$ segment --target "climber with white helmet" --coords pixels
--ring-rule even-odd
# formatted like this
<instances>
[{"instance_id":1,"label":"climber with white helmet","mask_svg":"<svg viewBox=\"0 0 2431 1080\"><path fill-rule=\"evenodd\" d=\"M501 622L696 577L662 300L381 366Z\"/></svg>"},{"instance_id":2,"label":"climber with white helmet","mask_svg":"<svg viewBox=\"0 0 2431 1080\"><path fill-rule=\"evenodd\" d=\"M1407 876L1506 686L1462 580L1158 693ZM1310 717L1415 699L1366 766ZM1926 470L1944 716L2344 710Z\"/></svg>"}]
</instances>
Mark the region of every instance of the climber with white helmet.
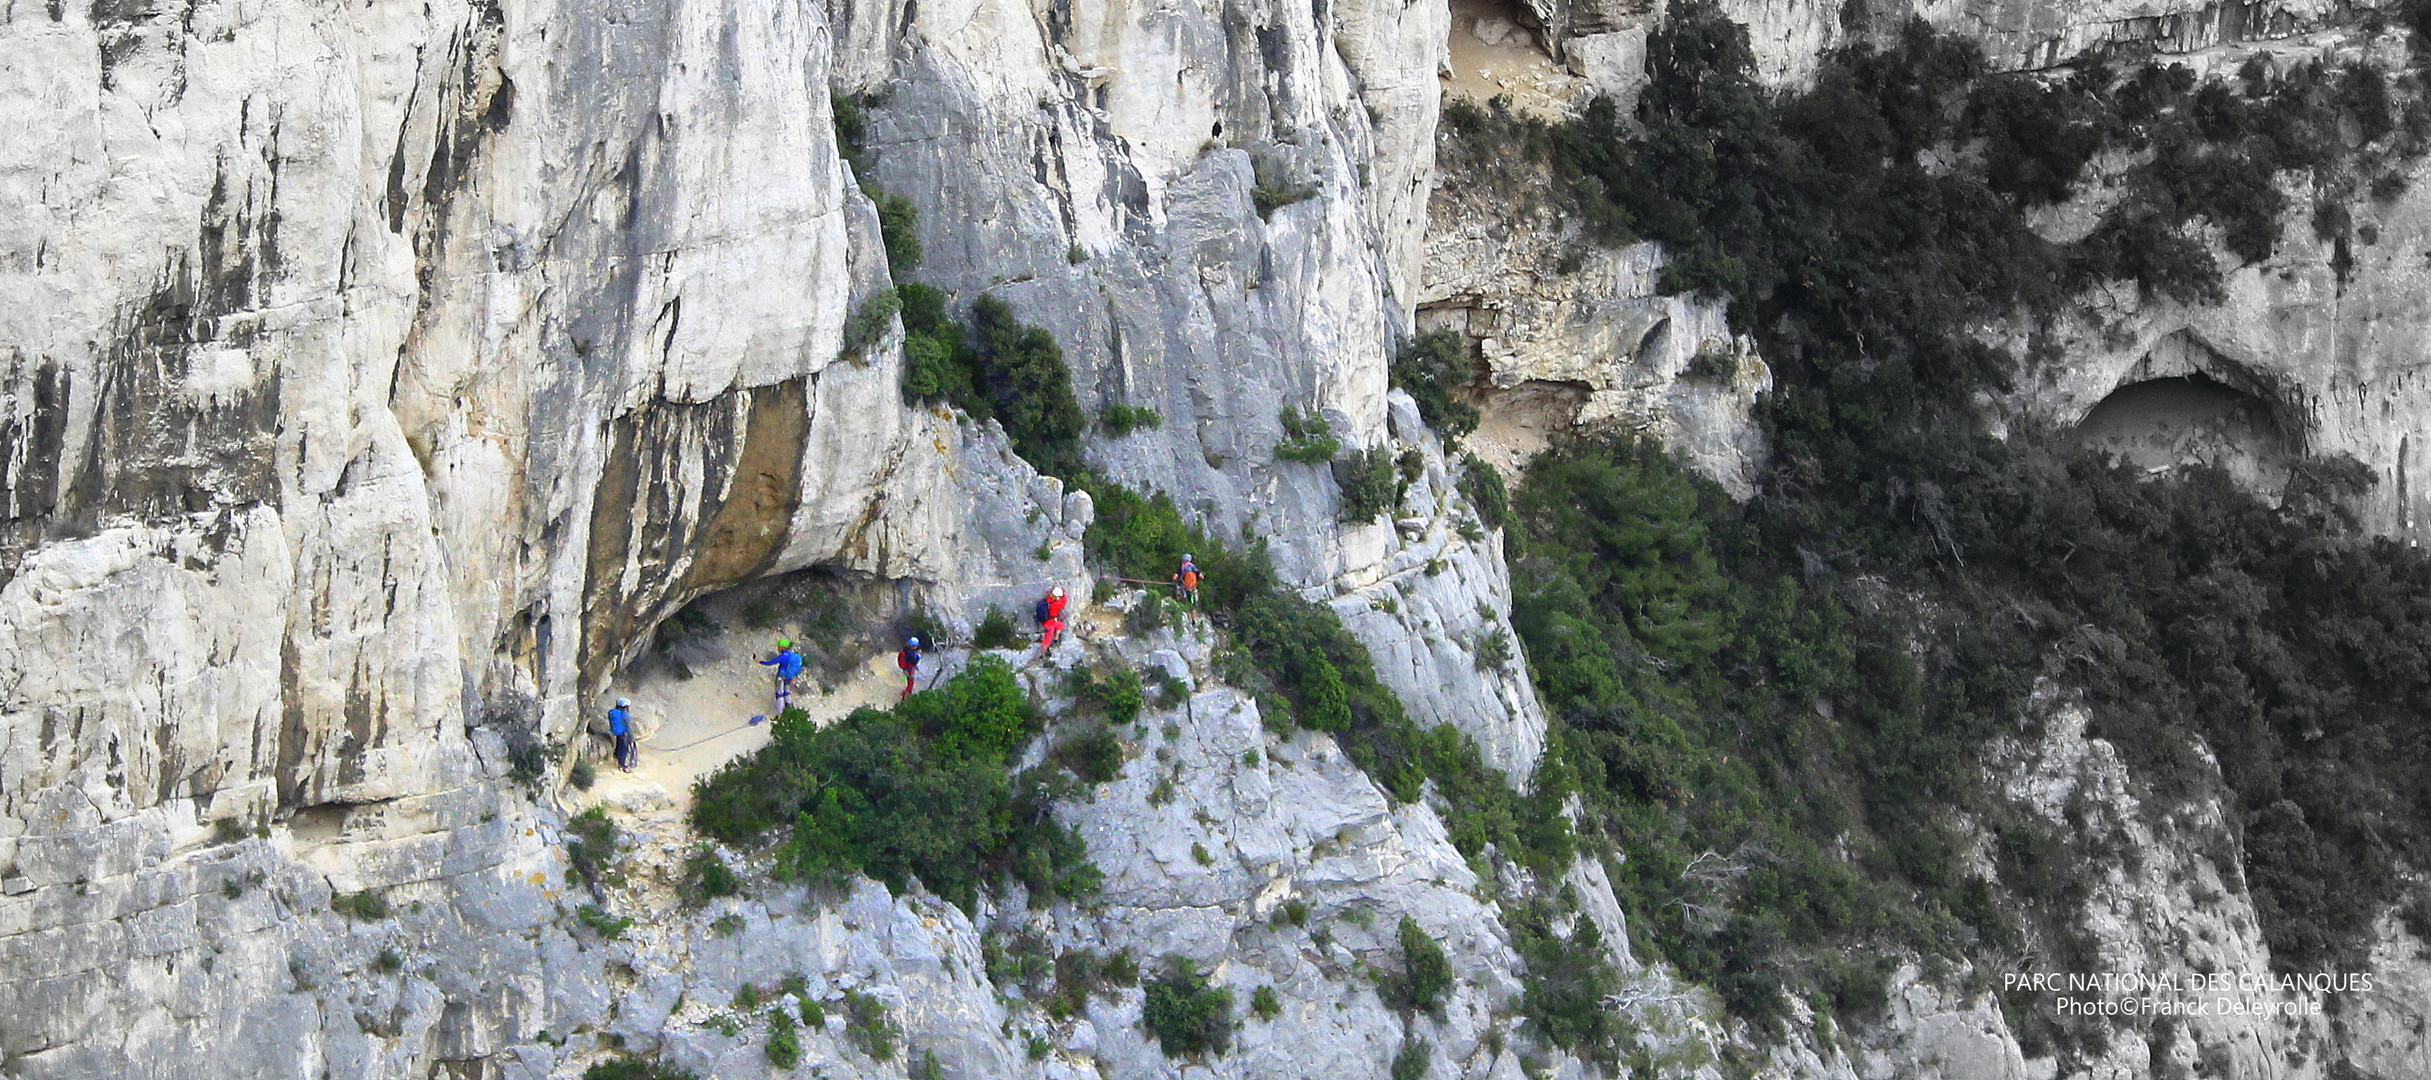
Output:
<instances>
[{"instance_id":1,"label":"climber with white helmet","mask_svg":"<svg viewBox=\"0 0 2431 1080\"><path fill-rule=\"evenodd\" d=\"M1063 614L1068 600L1061 586L1054 586L1036 605L1035 615L1042 628L1041 649L1042 655L1051 650L1057 636L1064 628Z\"/></svg>"},{"instance_id":2,"label":"climber with white helmet","mask_svg":"<svg viewBox=\"0 0 2431 1080\"><path fill-rule=\"evenodd\" d=\"M608 715L610 732L614 740L615 757L620 769L629 772L637 761L637 742L634 736L630 710L632 703L629 698L619 697Z\"/></svg>"}]
</instances>

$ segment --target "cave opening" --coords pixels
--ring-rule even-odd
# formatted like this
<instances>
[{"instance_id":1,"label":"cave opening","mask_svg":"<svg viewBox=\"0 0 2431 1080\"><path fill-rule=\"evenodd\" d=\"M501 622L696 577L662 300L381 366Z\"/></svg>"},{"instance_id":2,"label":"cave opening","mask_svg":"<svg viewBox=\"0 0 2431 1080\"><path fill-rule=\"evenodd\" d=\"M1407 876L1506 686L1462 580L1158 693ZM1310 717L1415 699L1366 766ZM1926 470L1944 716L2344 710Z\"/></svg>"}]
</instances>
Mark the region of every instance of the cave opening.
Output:
<instances>
[{"instance_id":1,"label":"cave opening","mask_svg":"<svg viewBox=\"0 0 2431 1080\"><path fill-rule=\"evenodd\" d=\"M2121 385L2088 412L2075 429L2079 443L2110 454L2151 476L2204 465L2219 466L2242 484L2256 491L2275 491L2284 483L2290 441L2269 404L2256 396L2199 373L2142 380Z\"/></svg>"},{"instance_id":2,"label":"cave opening","mask_svg":"<svg viewBox=\"0 0 2431 1080\"><path fill-rule=\"evenodd\" d=\"M1528 7L1513 0L1452 0L1443 85L1446 99L1464 98L1481 105L1500 97L1516 109L1552 118L1566 115L1576 79L1554 58L1545 25Z\"/></svg>"}]
</instances>

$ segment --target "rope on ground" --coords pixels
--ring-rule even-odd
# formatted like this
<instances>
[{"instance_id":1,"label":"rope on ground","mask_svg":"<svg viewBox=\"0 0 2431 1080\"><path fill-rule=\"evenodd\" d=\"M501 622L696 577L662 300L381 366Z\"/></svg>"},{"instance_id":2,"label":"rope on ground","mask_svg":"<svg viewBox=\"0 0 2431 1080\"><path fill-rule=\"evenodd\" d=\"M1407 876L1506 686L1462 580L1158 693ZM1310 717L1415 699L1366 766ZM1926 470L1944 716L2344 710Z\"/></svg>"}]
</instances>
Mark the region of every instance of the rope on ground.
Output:
<instances>
[{"instance_id":1,"label":"rope on ground","mask_svg":"<svg viewBox=\"0 0 2431 1080\"><path fill-rule=\"evenodd\" d=\"M666 747L647 742L642 744L645 748L664 753L679 752L734 733L746 730L756 724L747 723L712 734L682 745L671 747Z\"/></svg>"}]
</instances>

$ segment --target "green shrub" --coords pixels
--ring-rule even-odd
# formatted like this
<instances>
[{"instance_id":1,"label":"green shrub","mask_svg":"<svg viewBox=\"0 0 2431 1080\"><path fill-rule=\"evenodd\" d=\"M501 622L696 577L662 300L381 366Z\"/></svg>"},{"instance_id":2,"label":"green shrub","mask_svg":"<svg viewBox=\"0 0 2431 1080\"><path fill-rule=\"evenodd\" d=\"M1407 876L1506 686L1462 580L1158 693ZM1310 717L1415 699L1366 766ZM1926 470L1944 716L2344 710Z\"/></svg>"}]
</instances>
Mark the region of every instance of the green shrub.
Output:
<instances>
[{"instance_id":1,"label":"green shrub","mask_svg":"<svg viewBox=\"0 0 2431 1080\"><path fill-rule=\"evenodd\" d=\"M576 910L576 922L603 940L612 940L619 937L634 924L633 918L612 916L596 905L584 904Z\"/></svg>"},{"instance_id":2,"label":"green shrub","mask_svg":"<svg viewBox=\"0 0 2431 1080\"><path fill-rule=\"evenodd\" d=\"M840 154L853 168L860 183L871 183L872 165L867 156L866 146L868 118L864 105L853 97L830 91L831 119Z\"/></svg>"},{"instance_id":3,"label":"green shrub","mask_svg":"<svg viewBox=\"0 0 2431 1080\"><path fill-rule=\"evenodd\" d=\"M1390 1064L1389 1071L1390 1080L1420 1080L1426 1073L1431 1063L1431 1045L1423 1038L1413 1036L1406 1039Z\"/></svg>"},{"instance_id":4,"label":"green shrub","mask_svg":"<svg viewBox=\"0 0 2431 1080\"><path fill-rule=\"evenodd\" d=\"M857 305L843 328L841 351L844 359L861 360L867 350L884 339L901 309L901 301L896 289L889 287L876 290Z\"/></svg>"},{"instance_id":5,"label":"green shrub","mask_svg":"<svg viewBox=\"0 0 2431 1080\"><path fill-rule=\"evenodd\" d=\"M888 256L890 273L899 279L917 269L923 260L922 246L918 234L918 209L909 200L897 195L874 196L879 216L882 244Z\"/></svg>"},{"instance_id":6,"label":"green shrub","mask_svg":"<svg viewBox=\"0 0 2431 1080\"><path fill-rule=\"evenodd\" d=\"M619 876L612 863L618 846L619 830L603 806L592 806L569 820L565 830L570 875L595 892L617 881Z\"/></svg>"},{"instance_id":7,"label":"green shrub","mask_svg":"<svg viewBox=\"0 0 2431 1080\"><path fill-rule=\"evenodd\" d=\"M1595 921L1570 911L1571 933L1566 937L1557 933L1554 904L1541 899L1505 910L1515 946L1526 966L1521 1008L1543 1042L1605 1065L1608 1071L1617 1054L1621 1035L1619 1014L1606 1008L1603 1002L1620 988L1619 975L1610 962Z\"/></svg>"},{"instance_id":8,"label":"green shrub","mask_svg":"<svg viewBox=\"0 0 2431 1080\"><path fill-rule=\"evenodd\" d=\"M741 883L739 877L710 844L701 844L687 857L677 891L680 898L689 906L698 908L717 898L741 895Z\"/></svg>"},{"instance_id":9,"label":"green shrub","mask_svg":"<svg viewBox=\"0 0 2431 1080\"><path fill-rule=\"evenodd\" d=\"M1153 430L1161 428L1162 416L1156 409L1122 404L1109 404L1101 410L1099 420L1101 429L1112 438L1124 438L1136 430Z\"/></svg>"},{"instance_id":10,"label":"green shrub","mask_svg":"<svg viewBox=\"0 0 2431 1080\"><path fill-rule=\"evenodd\" d=\"M988 612L975 629L972 640L972 647L981 650L1008 649L1015 648L1020 644L1012 619L999 608L991 606Z\"/></svg>"},{"instance_id":11,"label":"green shrub","mask_svg":"<svg viewBox=\"0 0 2431 1080\"><path fill-rule=\"evenodd\" d=\"M1051 756L1054 763L1068 770L1085 782L1095 784L1109 782L1118 776L1125 759L1120 739L1105 724L1093 724L1059 744Z\"/></svg>"},{"instance_id":12,"label":"green shrub","mask_svg":"<svg viewBox=\"0 0 2431 1080\"><path fill-rule=\"evenodd\" d=\"M848 989L843 996L846 1022L844 1032L846 1040L877 1062L892 1061L901 1035L900 1028L890 1019L885 1004L872 996Z\"/></svg>"},{"instance_id":13,"label":"green shrub","mask_svg":"<svg viewBox=\"0 0 2431 1080\"><path fill-rule=\"evenodd\" d=\"M1255 187L1252 193L1253 206L1262 220L1270 219L1276 209L1314 197L1319 190L1314 184L1273 184L1261 183Z\"/></svg>"},{"instance_id":14,"label":"green shrub","mask_svg":"<svg viewBox=\"0 0 2431 1080\"><path fill-rule=\"evenodd\" d=\"M1490 530L1503 528L1508 517L1509 504L1506 486L1500 474L1489 464L1472 454L1465 455L1457 486L1477 515L1480 524Z\"/></svg>"},{"instance_id":15,"label":"green shrub","mask_svg":"<svg viewBox=\"0 0 2431 1080\"><path fill-rule=\"evenodd\" d=\"M1279 414L1278 420L1285 437L1275 445L1274 452L1277 459L1304 464L1326 464L1332 462L1340 449L1340 441L1332 435L1330 424L1322 415L1313 413L1304 415L1292 406L1285 406Z\"/></svg>"},{"instance_id":16,"label":"green shrub","mask_svg":"<svg viewBox=\"0 0 2431 1080\"><path fill-rule=\"evenodd\" d=\"M596 781L596 769L592 762L585 760L575 762L568 772L568 783L579 791L588 791Z\"/></svg>"},{"instance_id":17,"label":"green shrub","mask_svg":"<svg viewBox=\"0 0 2431 1080\"><path fill-rule=\"evenodd\" d=\"M1251 1012L1262 1021L1270 1022L1281 1014L1281 1006L1278 995L1272 986L1262 984L1253 991L1250 1004Z\"/></svg>"},{"instance_id":18,"label":"green shrub","mask_svg":"<svg viewBox=\"0 0 2431 1080\"><path fill-rule=\"evenodd\" d=\"M780 1070L791 1070L800 1063L801 1055L800 1041L794 1017L780 1006L768 1012L769 1035L764 1050L765 1057L771 1065Z\"/></svg>"},{"instance_id":19,"label":"green shrub","mask_svg":"<svg viewBox=\"0 0 2431 1080\"><path fill-rule=\"evenodd\" d=\"M227 817L214 820L211 842L215 844L227 844L241 841L249 836L249 832L237 818Z\"/></svg>"},{"instance_id":20,"label":"green shrub","mask_svg":"<svg viewBox=\"0 0 2431 1080\"><path fill-rule=\"evenodd\" d=\"M1401 487L1396 475L1395 456L1389 448L1380 445L1362 450L1353 450L1334 461L1334 472L1340 494L1339 519L1345 522L1365 524L1393 511L1398 506Z\"/></svg>"},{"instance_id":21,"label":"green shrub","mask_svg":"<svg viewBox=\"0 0 2431 1080\"><path fill-rule=\"evenodd\" d=\"M698 1080L697 1074L645 1059L625 1057L594 1063L583 1072L583 1080Z\"/></svg>"},{"instance_id":22,"label":"green shrub","mask_svg":"<svg viewBox=\"0 0 2431 1080\"><path fill-rule=\"evenodd\" d=\"M968 324L953 319L941 290L915 284L898 286L906 335L903 395L908 402L940 401L958 407L976 419L996 418L1004 427L1016 453L1042 473L1071 479L1083 471L1080 440L1090 421L1072 394L1069 372L1058 345L1045 329L1021 323L1002 299L982 294L972 305Z\"/></svg>"},{"instance_id":23,"label":"green shrub","mask_svg":"<svg viewBox=\"0 0 2431 1080\"><path fill-rule=\"evenodd\" d=\"M1397 939L1402 955L1401 970L1385 977L1380 988L1387 1004L1405 1013L1440 1012L1445 994L1452 986L1453 978L1449 961L1439 945L1410 917L1404 916L1397 927Z\"/></svg>"},{"instance_id":24,"label":"green shrub","mask_svg":"<svg viewBox=\"0 0 2431 1080\"><path fill-rule=\"evenodd\" d=\"M1477 408L1456 396L1473 382L1472 368L1462 334L1444 329L1420 335L1403 345L1390 366L1391 383L1411 394L1425 423L1450 443L1474 432L1481 418Z\"/></svg>"},{"instance_id":25,"label":"green shrub","mask_svg":"<svg viewBox=\"0 0 2431 1080\"><path fill-rule=\"evenodd\" d=\"M971 327L978 362L976 386L988 400L994 415L1004 426L1016 452L1042 473L1069 478L1083 471L1079 440L1089 421L1072 394L1069 372L1059 346L1045 329L1022 324L1002 300L983 294L972 304Z\"/></svg>"},{"instance_id":26,"label":"green shrub","mask_svg":"<svg viewBox=\"0 0 2431 1080\"><path fill-rule=\"evenodd\" d=\"M1086 669L1075 669L1067 678L1066 690L1082 705L1114 724L1128 723L1136 719L1144 704L1144 692L1137 672L1126 663L1095 664Z\"/></svg>"},{"instance_id":27,"label":"green shrub","mask_svg":"<svg viewBox=\"0 0 2431 1080\"><path fill-rule=\"evenodd\" d=\"M907 699L890 712L864 708L823 729L795 709L774 720L771 745L695 782L694 828L729 843L750 843L781 823L792 822L793 833L777 851L777 876L835 886L854 873L866 874L901 892L914 876L934 892L968 908L976 903L977 889L997 873L1018 876L1039 898L1087 894L1098 880L1080 841L1045 812L1053 794L1032 781L1016 786L1006 770L1015 752L1038 731L1039 716L1001 659L983 656L942 687Z\"/></svg>"},{"instance_id":28,"label":"green shrub","mask_svg":"<svg viewBox=\"0 0 2431 1080\"><path fill-rule=\"evenodd\" d=\"M377 892L367 889L356 893L332 895L331 911L362 921L376 921L390 918L391 910L384 896Z\"/></svg>"},{"instance_id":29,"label":"green shrub","mask_svg":"<svg viewBox=\"0 0 2431 1080\"><path fill-rule=\"evenodd\" d=\"M1143 1024L1155 1036L1163 1053L1169 1057L1224 1053L1228 1049L1234 1024L1230 989L1212 986L1187 957L1168 956L1163 972L1147 983L1143 1009Z\"/></svg>"}]
</instances>

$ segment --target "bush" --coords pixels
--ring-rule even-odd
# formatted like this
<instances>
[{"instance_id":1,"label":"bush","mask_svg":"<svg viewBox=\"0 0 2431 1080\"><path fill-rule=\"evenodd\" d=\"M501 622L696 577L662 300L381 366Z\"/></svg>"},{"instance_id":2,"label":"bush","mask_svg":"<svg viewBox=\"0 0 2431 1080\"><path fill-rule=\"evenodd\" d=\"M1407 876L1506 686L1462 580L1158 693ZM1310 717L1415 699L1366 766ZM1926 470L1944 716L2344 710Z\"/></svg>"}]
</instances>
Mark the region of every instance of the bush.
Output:
<instances>
[{"instance_id":1,"label":"bush","mask_svg":"<svg viewBox=\"0 0 2431 1080\"><path fill-rule=\"evenodd\" d=\"M568 821L565 830L570 875L595 892L619 879L612 865L618 844L619 830L603 806L593 806Z\"/></svg>"},{"instance_id":2,"label":"bush","mask_svg":"<svg viewBox=\"0 0 2431 1080\"><path fill-rule=\"evenodd\" d=\"M1334 473L1340 493L1339 520L1351 523L1368 523L1395 510L1399 501L1400 485L1397 479L1394 455L1388 447L1378 446L1349 452L1335 462Z\"/></svg>"},{"instance_id":3,"label":"bush","mask_svg":"<svg viewBox=\"0 0 2431 1080\"><path fill-rule=\"evenodd\" d=\"M994 418L1003 425L1016 453L1040 472L1069 479L1083 471L1080 438L1090 421L1072 394L1069 372L1058 345L1045 329L1021 323L1002 300L984 293L973 303L968 324L954 320L941 290L908 283L898 287L906 336L903 394L908 402L947 402L979 420Z\"/></svg>"},{"instance_id":4,"label":"bush","mask_svg":"<svg viewBox=\"0 0 2431 1080\"><path fill-rule=\"evenodd\" d=\"M1223 1053L1228 1049L1234 1025L1230 989L1212 986L1187 957L1168 956L1163 972L1147 984L1143 1008L1143 1024L1155 1036L1163 1053L1169 1057Z\"/></svg>"},{"instance_id":5,"label":"bush","mask_svg":"<svg viewBox=\"0 0 2431 1080\"><path fill-rule=\"evenodd\" d=\"M1276 209L1314 197L1319 191L1314 184L1301 184L1297 185L1260 183L1252 192L1253 205L1261 220L1268 220Z\"/></svg>"},{"instance_id":6,"label":"bush","mask_svg":"<svg viewBox=\"0 0 2431 1080\"><path fill-rule=\"evenodd\" d=\"M1250 1005L1251 1012L1261 1020L1270 1022L1281 1014L1281 1006L1278 995L1271 985L1260 985L1253 992Z\"/></svg>"},{"instance_id":7,"label":"bush","mask_svg":"<svg viewBox=\"0 0 2431 1080\"><path fill-rule=\"evenodd\" d=\"M583 1080L698 1080L697 1074L645 1059L626 1057L594 1063L583 1072Z\"/></svg>"},{"instance_id":8,"label":"bush","mask_svg":"<svg viewBox=\"0 0 2431 1080\"><path fill-rule=\"evenodd\" d=\"M1423 1038L1413 1036L1406 1039L1392 1061L1389 1070L1390 1080L1419 1080L1424 1076L1431 1064L1431 1045Z\"/></svg>"},{"instance_id":9,"label":"bush","mask_svg":"<svg viewBox=\"0 0 2431 1080\"><path fill-rule=\"evenodd\" d=\"M1397 938L1402 954L1401 970L1384 978L1380 987L1387 1004L1405 1013L1440 1012L1444 995L1452 987L1453 977L1449 962L1441 947L1410 917L1404 916L1397 927Z\"/></svg>"},{"instance_id":10,"label":"bush","mask_svg":"<svg viewBox=\"0 0 2431 1080\"><path fill-rule=\"evenodd\" d=\"M972 639L972 648L982 650L1012 649L1020 644L1012 619L1000 609L992 606L975 630Z\"/></svg>"},{"instance_id":11,"label":"bush","mask_svg":"<svg viewBox=\"0 0 2431 1080\"><path fill-rule=\"evenodd\" d=\"M588 791L596 781L596 767L588 759L576 762L570 769L568 775L568 783L578 791Z\"/></svg>"},{"instance_id":12,"label":"bush","mask_svg":"<svg viewBox=\"0 0 2431 1080\"><path fill-rule=\"evenodd\" d=\"M612 916L603 909L595 905L584 904L576 910L576 919L579 924L603 940L612 940L619 937L634 924L633 918Z\"/></svg>"},{"instance_id":13,"label":"bush","mask_svg":"<svg viewBox=\"0 0 2431 1080\"><path fill-rule=\"evenodd\" d=\"M1104 407L1100 414L1100 427L1111 437L1122 438L1137 430L1145 429L1150 430L1161 428L1162 420L1161 414L1153 408L1139 407L1122 404L1112 404Z\"/></svg>"},{"instance_id":14,"label":"bush","mask_svg":"<svg viewBox=\"0 0 2431 1080\"><path fill-rule=\"evenodd\" d=\"M877 290L858 304L844 326L842 337L842 357L852 360L861 360L870 348L882 342L892 327L902 305L896 289L890 287Z\"/></svg>"},{"instance_id":15,"label":"bush","mask_svg":"<svg viewBox=\"0 0 2431 1080\"><path fill-rule=\"evenodd\" d=\"M764 1049L765 1056L772 1066L781 1070L791 1070L799 1064L801 1056L800 1041L794 1018L785 1008L771 1009L768 1015L769 1037Z\"/></svg>"},{"instance_id":16,"label":"bush","mask_svg":"<svg viewBox=\"0 0 2431 1080\"><path fill-rule=\"evenodd\" d=\"M1121 741L1110 728L1103 724L1093 724L1058 745L1052 756L1054 763L1068 770L1085 782L1095 784L1109 782L1118 776L1125 759Z\"/></svg>"},{"instance_id":17,"label":"bush","mask_svg":"<svg viewBox=\"0 0 2431 1080\"><path fill-rule=\"evenodd\" d=\"M1503 528L1507 520L1509 507L1507 489L1502 477L1492 466L1473 455L1465 455L1457 487L1476 513L1480 524L1490 530Z\"/></svg>"},{"instance_id":18,"label":"bush","mask_svg":"<svg viewBox=\"0 0 2431 1080\"><path fill-rule=\"evenodd\" d=\"M1331 433L1330 423L1321 415L1313 414L1303 415L1293 406L1285 406L1279 414L1278 420L1285 437L1275 445L1274 451L1276 459L1303 464L1324 464L1332 462L1340 449L1340 442Z\"/></svg>"},{"instance_id":19,"label":"bush","mask_svg":"<svg viewBox=\"0 0 2431 1080\"><path fill-rule=\"evenodd\" d=\"M877 1062L886 1062L893 1058L901 1034L899 1029L889 1017L886 1004L867 994L848 990L843 995L846 1040Z\"/></svg>"},{"instance_id":20,"label":"bush","mask_svg":"<svg viewBox=\"0 0 2431 1080\"><path fill-rule=\"evenodd\" d=\"M890 273L897 278L907 275L919 267L924 257L918 234L918 211L915 205L900 195L872 196L877 205L883 246L888 256Z\"/></svg>"},{"instance_id":21,"label":"bush","mask_svg":"<svg viewBox=\"0 0 2431 1080\"><path fill-rule=\"evenodd\" d=\"M352 894L335 894L331 901L331 911L362 921L376 921L390 918L391 911L385 897L369 889Z\"/></svg>"},{"instance_id":22,"label":"bush","mask_svg":"<svg viewBox=\"0 0 2431 1080\"><path fill-rule=\"evenodd\" d=\"M1463 336L1448 330L1422 334L1404 345L1391 363L1390 372L1391 384L1407 391L1416 403L1422 419L1450 444L1475 430L1480 420L1479 409L1455 396L1474 380Z\"/></svg>"},{"instance_id":23,"label":"bush","mask_svg":"<svg viewBox=\"0 0 2431 1080\"><path fill-rule=\"evenodd\" d=\"M793 823L792 835L776 851L777 876L832 887L857 872L878 879L900 893L915 875L928 889L967 908L975 906L978 889L996 874L1018 876L1040 900L1092 892L1099 878L1078 838L1057 824L1049 811L1053 795L1030 778L1017 786L1006 770L1016 751L1037 732L1040 718L1001 659L983 656L942 687L907 699L890 712L864 708L823 729L800 710L789 710L773 722L772 744L696 782L692 821L696 829L729 843L750 843L780 824Z\"/></svg>"},{"instance_id":24,"label":"bush","mask_svg":"<svg viewBox=\"0 0 2431 1080\"><path fill-rule=\"evenodd\" d=\"M1089 421L1072 394L1069 372L1059 346L1045 329L1022 324L1002 300L983 294L972 304L971 327L978 365L975 385L987 399L994 415L1004 426L1016 452L1043 474L1069 478L1081 473L1080 437Z\"/></svg>"},{"instance_id":25,"label":"bush","mask_svg":"<svg viewBox=\"0 0 2431 1080\"><path fill-rule=\"evenodd\" d=\"M701 907L713 899L741 895L741 881L711 845L701 844L686 859L682 877L677 890L679 896L688 906Z\"/></svg>"},{"instance_id":26,"label":"bush","mask_svg":"<svg viewBox=\"0 0 2431 1080\"><path fill-rule=\"evenodd\" d=\"M1116 662L1075 670L1067 677L1066 690L1088 711L1096 713L1112 724L1128 723L1137 718L1144 704L1143 687L1136 671L1126 663Z\"/></svg>"}]
</instances>

